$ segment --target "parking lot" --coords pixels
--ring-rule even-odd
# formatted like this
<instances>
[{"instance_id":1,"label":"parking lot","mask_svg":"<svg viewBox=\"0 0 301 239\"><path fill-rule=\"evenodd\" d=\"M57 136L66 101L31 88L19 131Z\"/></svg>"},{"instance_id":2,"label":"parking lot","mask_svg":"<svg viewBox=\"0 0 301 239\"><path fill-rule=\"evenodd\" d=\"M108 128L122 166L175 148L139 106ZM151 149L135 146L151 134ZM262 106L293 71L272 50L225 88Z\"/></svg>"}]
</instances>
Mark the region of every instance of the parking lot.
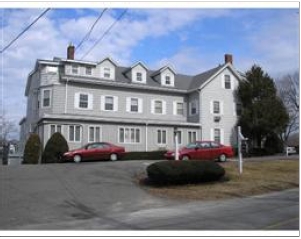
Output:
<instances>
[{"instance_id":1,"label":"parking lot","mask_svg":"<svg viewBox=\"0 0 301 239\"><path fill-rule=\"evenodd\" d=\"M299 230L299 190L295 189L254 197L217 201L205 202L178 200L154 197L138 186L134 180L135 174L142 172L151 161L142 161L90 162L77 164L73 163L37 165L0 166L1 181L0 185L1 197L0 212L0 230L149 230L273 230L282 229Z\"/></svg>"}]
</instances>

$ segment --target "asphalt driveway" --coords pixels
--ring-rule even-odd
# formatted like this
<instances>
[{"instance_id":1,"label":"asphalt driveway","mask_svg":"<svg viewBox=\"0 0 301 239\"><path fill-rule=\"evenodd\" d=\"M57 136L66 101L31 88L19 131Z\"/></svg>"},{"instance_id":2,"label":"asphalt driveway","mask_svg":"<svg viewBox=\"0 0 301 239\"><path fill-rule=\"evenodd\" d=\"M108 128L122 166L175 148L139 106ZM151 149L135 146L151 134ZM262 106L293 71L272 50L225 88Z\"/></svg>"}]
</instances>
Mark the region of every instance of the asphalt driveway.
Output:
<instances>
[{"instance_id":1,"label":"asphalt driveway","mask_svg":"<svg viewBox=\"0 0 301 239\"><path fill-rule=\"evenodd\" d=\"M134 181L134 175L144 170L151 161L119 161L115 162L98 162L37 165L0 166L0 190L1 194L0 209L0 230L40 230L299 230L299 190L295 189L250 198L205 202L176 200L154 197L136 185Z\"/></svg>"}]
</instances>

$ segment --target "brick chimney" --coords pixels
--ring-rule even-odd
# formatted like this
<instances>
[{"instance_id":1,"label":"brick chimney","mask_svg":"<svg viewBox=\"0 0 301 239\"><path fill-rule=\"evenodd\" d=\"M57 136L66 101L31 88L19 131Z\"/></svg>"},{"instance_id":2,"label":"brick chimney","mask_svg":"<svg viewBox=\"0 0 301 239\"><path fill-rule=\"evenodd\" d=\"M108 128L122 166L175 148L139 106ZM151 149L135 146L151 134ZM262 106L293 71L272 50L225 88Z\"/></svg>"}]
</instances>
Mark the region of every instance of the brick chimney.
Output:
<instances>
[{"instance_id":1,"label":"brick chimney","mask_svg":"<svg viewBox=\"0 0 301 239\"><path fill-rule=\"evenodd\" d=\"M225 54L225 64L229 63L233 64L233 58L232 54Z\"/></svg>"},{"instance_id":2,"label":"brick chimney","mask_svg":"<svg viewBox=\"0 0 301 239\"><path fill-rule=\"evenodd\" d=\"M75 51L75 47L70 43L67 49L67 59L74 60Z\"/></svg>"}]
</instances>

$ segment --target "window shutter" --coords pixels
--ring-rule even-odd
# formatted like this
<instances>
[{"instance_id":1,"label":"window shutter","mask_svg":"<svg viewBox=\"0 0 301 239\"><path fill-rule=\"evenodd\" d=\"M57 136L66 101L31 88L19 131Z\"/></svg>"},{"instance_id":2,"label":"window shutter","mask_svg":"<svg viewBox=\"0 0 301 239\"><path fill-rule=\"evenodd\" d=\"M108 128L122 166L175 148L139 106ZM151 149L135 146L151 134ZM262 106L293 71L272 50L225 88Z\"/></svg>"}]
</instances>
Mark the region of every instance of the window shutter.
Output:
<instances>
[{"instance_id":1,"label":"window shutter","mask_svg":"<svg viewBox=\"0 0 301 239\"><path fill-rule=\"evenodd\" d=\"M131 99L132 98L128 97L126 99L126 112L130 112L131 110Z\"/></svg>"},{"instance_id":2,"label":"window shutter","mask_svg":"<svg viewBox=\"0 0 301 239\"><path fill-rule=\"evenodd\" d=\"M223 144L224 144L224 129L220 129L220 143Z\"/></svg>"},{"instance_id":3,"label":"window shutter","mask_svg":"<svg viewBox=\"0 0 301 239\"><path fill-rule=\"evenodd\" d=\"M101 96L101 103L100 101L101 105L100 103L101 109L103 112L105 109L105 96Z\"/></svg>"},{"instance_id":4,"label":"window shutter","mask_svg":"<svg viewBox=\"0 0 301 239\"><path fill-rule=\"evenodd\" d=\"M210 113L213 114L214 112L214 106L213 101L210 101Z\"/></svg>"},{"instance_id":5,"label":"window shutter","mask_svg":"<svg viewBox=\"0 0 301 239\"><path fill-rule=\"evenodd\" d=\"M173 103L173 115L177 115L177 103L175 100Z\"/></svg>"},{"instance_id":6,"label":"window shutter","mask_svg":"<svg viewBox=\"0 0 301 239\"><path fill-rule=\"evenodd\" d=\"M118 97L116 96L112 97L114 98L114 102L113 111L118 111Z\"/></svg>"},{"instance_id":7,"label":"window shutter","mask_svg":"<svg viewBox=\"0 0 301 239\"><path fill-rule=\"evenodd\" d=\"M78 109L79 107L79 97L80 93L75 93L74 102L74 108Z\"/></svg>"},{"instance_id":8,"label":"window shutter","mask_svg":"<svg viewBox=\"0 0 301 239\"><path fill-rule=\"evenodd\" d=\"M224 113L224 105L222 101L220 101L220 114L223 115Z\"/></svg>"},{"instance_id":9,"label":"window shutter","mask_svg":"<svg viewBox=\"0 0 301 239\"><path fill-rule=\"evenodd\" d=\"M155 109L155 103L154 102L156 101L152 100L151 103L151 113L154 114L155 112L154 107Z\"/></svg>"},{"instance_id":10,"label":"window shutter","mask_svg":"<svg viewBox=\"0 0 301 239\"><path fill-rule=\"evenodd\" d=\"M91 110L93 109L93 95L92 94L88 94L88 109Z\"/></svg>"},{"instance_id":11,"label":"window shutter","mask_svg":"<svg viewBox=\"0 0 301 239\"><path fill-rule=\"evenodd\" d=\"M140 98L138 98L138 113L142 113L143 111L143 100Z\"/></svg>"},{"instance_id":12,"label":"window shutter","mask_svg":"<svg viewBox=\"0 0 301 239\"><path fill-rule=\"evenodd\" d=\"M166 101L162 101L162 114L166 114Z\"/></svg>"}]
</instances>

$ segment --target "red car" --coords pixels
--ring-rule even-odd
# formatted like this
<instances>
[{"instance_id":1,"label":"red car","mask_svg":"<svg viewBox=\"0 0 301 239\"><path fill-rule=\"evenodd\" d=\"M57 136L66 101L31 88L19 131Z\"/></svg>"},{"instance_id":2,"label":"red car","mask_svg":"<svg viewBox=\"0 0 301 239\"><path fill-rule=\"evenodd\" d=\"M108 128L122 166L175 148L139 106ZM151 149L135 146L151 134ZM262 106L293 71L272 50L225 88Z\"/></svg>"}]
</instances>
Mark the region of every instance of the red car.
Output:
<instances>
[{"instance_id":1,"label":"red car","mask_svg":"<svg viewBox=\"0 0 301 239\"><path fill-rule=\"evenodd\" d=\"M123 157L125 153L125 148L114 145L110 143L104 142L96 142L94 143L90 143L79 149L77 149L67 152L63 155L63 157L65 161L69 161L80 162L84 160L108 160L115 161Z\"/></svg>"},{"instance_id":2,"label":"red car","mask_svg":"<svg viewBox=\"0 0 301 239\"><path fill-rule=\"evenodd\" d=\"M179 159L182 160L214 160L218 159L220 161L226 161L228 157L229 158L234 156L234 152L232 147L230 146L225 146L221 144L211 141L197 141L197 142L189 144L185 147L181 148L179 151ZM175 155L174 151L169 151L164 155L166 159L175 159Z\"/></svg>"}]
</instances>

